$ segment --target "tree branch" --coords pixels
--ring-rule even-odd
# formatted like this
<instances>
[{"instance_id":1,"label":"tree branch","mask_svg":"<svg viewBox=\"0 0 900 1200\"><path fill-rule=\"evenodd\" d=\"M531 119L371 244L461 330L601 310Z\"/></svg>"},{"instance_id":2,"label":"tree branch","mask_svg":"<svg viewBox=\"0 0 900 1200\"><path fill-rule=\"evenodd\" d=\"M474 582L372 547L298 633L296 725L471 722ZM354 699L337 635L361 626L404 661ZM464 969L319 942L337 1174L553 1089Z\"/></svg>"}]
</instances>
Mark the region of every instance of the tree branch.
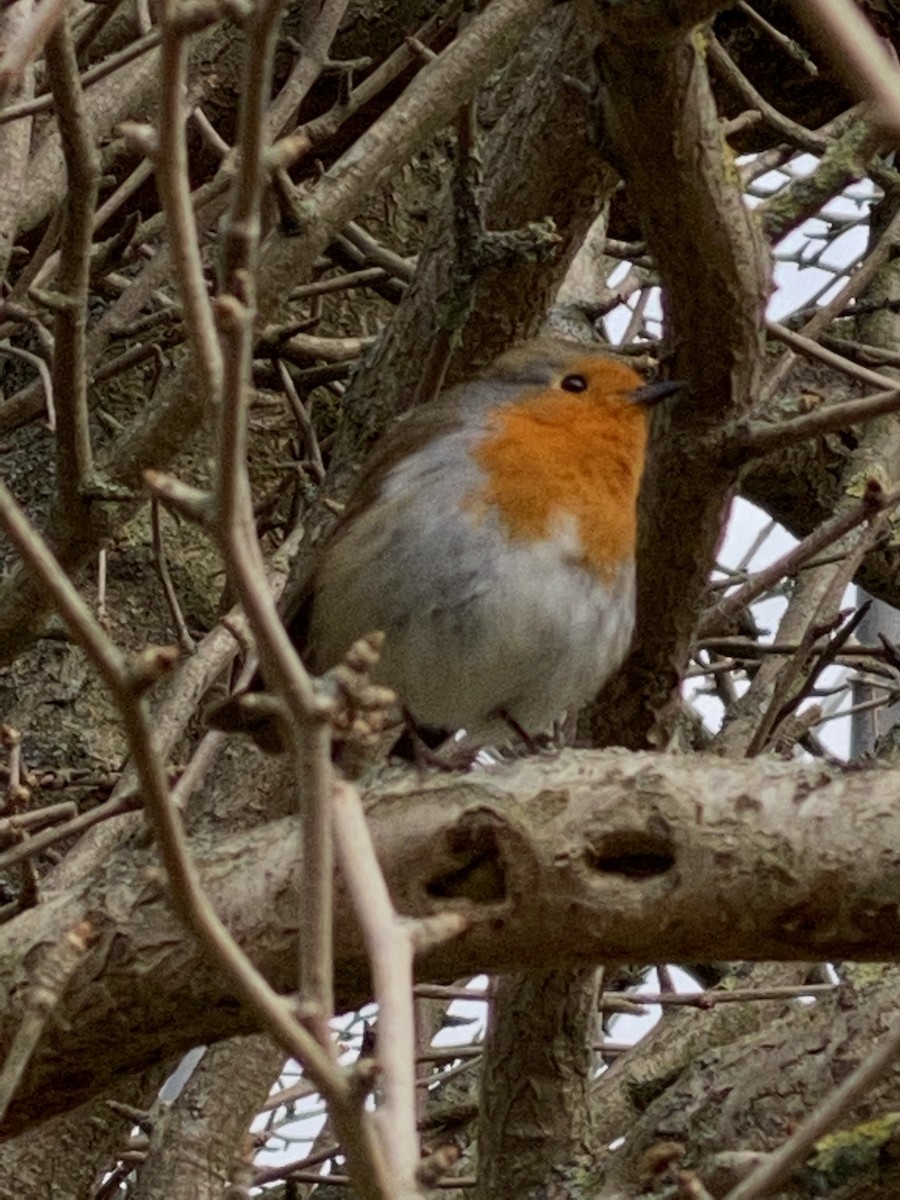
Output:
<instances>
[{"instance_id":1,"label":"tree branch","mask_svg":"<svg viewBox=\"0 0 900 1200\"><path fill-rule=\"evenodd\" d=\"M526 762L453 780L389 784L370 794L369 815L376 847L398 913L427 917L449 909L471 922L465 938L432 947L418 957L418 978L446 982L479 972L594 964L602 960L654 961L900 959L900 882L892 865L900 849L900 811L894 803L899 773L884 769L843 772L792 763L569 752L552 761ZM99 862L91 879L53 895L0 930L0 991L19 995L32 946L56 942L89 910L97 935L12 1104L4 1134L87 1099L119 1073L197 1045L257 1027L250 1009L235 1002L233 986L197 949L146 872L152 852L130 843ZM289 817L216 845L206 844L200 856L202 885L220 918L276 989L295 986L297 909L302 866L296 822ZM350 920L335 927L336 989L341 1007L358 1005L369 996L369 972L361 934ZM246 805L252 806L288 784L279 763L254 757L246 780ZM18 1023L11 1006L0 1012L0 1046L8 1046ZM347 914L351 904L338 881L336 910Z\"/></svg>"}]
</instances>

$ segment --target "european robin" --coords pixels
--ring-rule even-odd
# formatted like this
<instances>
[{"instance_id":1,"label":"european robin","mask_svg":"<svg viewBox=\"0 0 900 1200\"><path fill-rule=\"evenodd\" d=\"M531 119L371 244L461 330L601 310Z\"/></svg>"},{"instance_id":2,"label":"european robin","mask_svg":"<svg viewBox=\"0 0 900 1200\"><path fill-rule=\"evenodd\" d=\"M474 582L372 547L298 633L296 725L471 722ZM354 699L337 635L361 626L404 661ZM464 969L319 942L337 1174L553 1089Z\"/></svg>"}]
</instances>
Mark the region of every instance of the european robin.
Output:
<instances>
[{"instance_id":1,"label":"european robin","mask_svg":"<svg viewBox=\"0 0 900 1200\"><path fill-rule=\"evenodd\" d=\"M378 629L386 636L373 680L392 688L415 723L467 734L481 744L509 738L509 730L536 734L595 694L626 657L634 625L637 498L645 457L648 406L677 390L678 383L647 384L628 366L582 345L541 337L500 356L482 375L449 390L433 403L413 411L382 439L367 460L341 517L285 616L288 628L310 669L321 673L337 663L356 639ZM277 748L280 740L270 718L241 716L237 697L212 712L211 725L250 732L265 749Z\"/></svg>"}]
</instances>

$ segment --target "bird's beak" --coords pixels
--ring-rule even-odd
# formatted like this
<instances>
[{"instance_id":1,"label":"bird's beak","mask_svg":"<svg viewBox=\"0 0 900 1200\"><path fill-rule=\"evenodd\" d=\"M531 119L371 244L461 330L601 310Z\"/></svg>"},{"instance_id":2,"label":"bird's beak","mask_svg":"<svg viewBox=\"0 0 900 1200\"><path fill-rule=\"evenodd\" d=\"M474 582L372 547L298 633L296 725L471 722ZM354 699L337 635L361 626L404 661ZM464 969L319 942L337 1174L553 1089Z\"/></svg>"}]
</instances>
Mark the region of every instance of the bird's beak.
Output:
<instances>
[{"instance_id":1,"label":"bird's beak","mask_svg":"<svg viewBox=\"0 0 900 1200\"><path fill-rule=\"evenodd\" d=\"M686 387L686 381L660 381L646 384L632 391L629 398L633 402L642 404L649 407L658 403Z\"/></svg>"}]
</instances>

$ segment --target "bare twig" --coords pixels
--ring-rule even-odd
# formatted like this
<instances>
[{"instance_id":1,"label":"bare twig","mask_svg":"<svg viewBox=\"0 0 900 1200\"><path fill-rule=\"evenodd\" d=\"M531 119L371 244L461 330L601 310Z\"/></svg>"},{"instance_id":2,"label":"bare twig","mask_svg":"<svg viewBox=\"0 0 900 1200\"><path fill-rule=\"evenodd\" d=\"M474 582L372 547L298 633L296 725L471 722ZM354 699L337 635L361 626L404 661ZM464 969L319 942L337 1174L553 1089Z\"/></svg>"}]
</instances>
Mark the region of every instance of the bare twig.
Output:
<instances>
[{"instance_id":1,"label":"bare twig","mask_svg":"<svg viewBox=\"0 0 900 1200\"><path fill-rule=\"evenodd\" d=\"M722 77L736 89L750 107L760 112L767 123L775 129L784 140L818 156L824 153L828 145L828 139L792 121L767 101L740 70L713 34L709 33L708 50L711 60Z\"/></svg>"},{"instance_id":2,"label":"bare twig","mask_svg":"<svg viewBox=\"0 0 900 1200\"><path fill-rule=\"evenodd\" d=\"M265 133L267 140L278 136L297 110L310 89L319 76L347 5L347 0L327 0L324 4L300 12L301 25L298 31L300 51L289 76L266 113Z\"/></svg>"},{"instance_id":3,"label":"bare twig","mask_svg":"<svg viewBox=\"0 0 900 1200\"><path fill-rule=\"evenodd\" d=\"M225 283L229 293L221 296L218 305L227 365L220 443L219 518L224 552L247 610L267 677L284 696L293 758L302 797L305 856L301 950L302 991L310 1018L322 1037L328 1037L324 1021L331 1011L331 821L329 811L330 778L328 708L318 700L268 597L259 587L261 557L253 531L249 487L246 474L246 415L242 392L249 367L255 305L254 275L258 233L258 210L264 151L261 135L278 5L261 8L254 21L254 50L248 55L240 127L240 155L231 210L225 233Z\"/></svg>"},{"instance_id":4,"label":"bare twig","mask_svg":"<svg viewBox=\"0 0 900 1200\"><path fill-rule=\"evenodd\" d=\"M108 613L106 605L107 587L107 552L106 547L101 547L98 554L97 573L97 606L96 610L98 619L105 627L107 623Z\"/></svg>"},{"instance_id":5,"label":"bare twig","mask_svg":"<svg viewBox=\"0 0 900 1200\"><path fill-rule=\"evenodd\" d=\"M851 301L867 288L893 251L900 232L900 208L898 208L863 262L853 272L845 285L836 297L818 309L800 332L807 338L814 338L831 323L834 318L844 310ZM770 401L790 371L796 357L794 351L788 350L781 357L773 369L769 371L761 392L761 399L765 402Z\"/></svg>"},{"instance_id":6,"label":"bare twig","mask_svg":"<svg viewBox=\"0 0 900 1200\"><path fill-rule=\"evenodd\" d=\"M797 711L801 703L811 695L829 694L821 689L816 689L815 684L827 667L835 663L841 650L863 620L871 605L872 601L866 601L835 632L821 652L812 669L808 672L799 689L785 700L775 717L775 726L780 729ZM820 711L814 714L810 725L819 723ZM835 689L835 694L841 695L845 689L843 684Z\"/></svg>"},{"instance_id":7,"label":"bare twig","mask_svg":"<svg viewBox=\"0 0 900 1200\"><path fill-rule=\"evenodd\" d=\"M708 638L725 627L751 603L782 578L790 576L816 555L839 540L865 520L872 518L876 512L893 508L900 500L900 491L884 495L863 497L860 502L830 521L822 524L787 553L756 574L742 586L710 608L703 616L700 628L700 638Z\"/></svg>"},{"instance_id":8,"label":"bare twig","mask_svg":"<svg viewBox=\"0 0 900 1200\"><path fill-rule=\"evenodd\" d=\"M370 286L390 278L390 273L380 267L368 267L352 272L348 272L335 277L317 280L293 289L290 299L295 300L311 298L335 292Z\"/></svg>"},{"instance_id":9,"label":"bare twig","mask_svg":"<svg viewBox=\"0 0 900 1200\"><path fill-rule=\"evenodd\" d=\"M115 816L140 809L141 801L136 789L126 793L117 793L104 803L66 822L29 836L28 840L0 853L0 870L6 869L42 852L59 842L73 837Z\"/></svg>"},{"instance_id":10,"label":"bare twig","mask_svg":"<svg viewBox=\"0 0 900 1200\"><path fill-rule=\"evenodd\" d=\"M794 682L807 665L810 654L823 624L834 621L834 615L838 610L845 590L866 553L880 536L887 513L883 512L873 518L867 529L863 530L847 553L843 562L835 567L816 610L809 620L806 633L801 639L801 648L781 669L770 699L754 731L747 749L748 756L759 753L766 744L779 721L794 708L800 694L793 694ZM843 639L838 638L841 647L849 632L848 628Z\"/></svg>"},{"instance_id":11,"label":"bare twig","mask_svg":"<svg viewBox=\"0 0 900 1200\"><path fill-rule=\"evenodd\" d=\"M161 31L153 30L132 42L120 51L110 55L84 72L80 78L82 87L86 88L158 46L161 40ZM0 124L45 111L49 111L54 105L53 94L46 94L30 100L7 106L0 111Z\"/></svg>"},{"instance_id":12,"label":"bare twig","mask_svg":"<svg viewBox=\"0 0 900 1200\"><path fill-rule=\"evenodd\" d=\"M696 1007L700 1009L710 1009L724 1003L744 1003L832 995L838 988L837 984L812 984L764 988L724 989L710 989L700 992L634 993L609 992L601 994L600 1008L616 1011L622 1001L631 1002L630 1011L652 1005L667 1007Z\"/></svg>"},{"instance_id":13,"label":"bare twig","mask_svg":"<svg viewBox=\"0 0 900 1200\"><path fill-rule=\"evenodd\" d=\"M0 353L19 358L27 362L37 370L44 392L46 400L47 420L48 428L52 431L56 431L56 418L55 405L53 397L53 383L50 371L43 359L38 355L24 349L3 342L0 346Z\"/></svg>"},{"instance_id":14,"label":"bare twig","mask_svg":"<svg viewBox=\"0 0 900 1200\"><path fill-rule=\"evenodd\" d=\"M16 828L12 823L23 818L17 816L30 799L30 790L22 780L21 732L10 725L1 725L0 730L0 744L8 751L7 770L7 785L3 805L3 812L12 815L4 822L0 822L0 828L6 825Z\"/></svg>"},{"instance_id":15,"label":"bare twig","mask_svg":"<svg viewBox=\"0 0 900 1200\"><path fill-rule=\"evenodd\" d=\"M92 224L94 234L139 189L154 172L153 161L149 158L144 158L115 191L97 208ZM32 287L42 287L57 268L59 261L59 252L54 252L47 257L35 276ZM93 376L94 380L98 378L96 371Z\"/></svg>"},{"instance_id":16,"label":"bare twig","mask_svg":"<svg viewBox=\"0 0 900 1200\"><path fill-rule=\"evenodd\" d=\"M301 922L301 989L307 1017L315 1032L316 1053L330 1064L317 1083L327 1101L336 1132L342 1139L358 1191L367 1198L394 1195L390 1169L362 1107L362 1090L353 1091L335 1063L327 1020L332 1011L332 862L330 734L326 711L291 645L267 589L262 585L262 559L252 520L252 500L246 466L247 412L245 389L251 366L261 186L263 173L263 119L271 81L272 62L280 12L280 0L271 0L257 8L249 30L238 137L240 155L224 237L224 289L216 302L224 351L224 373L217 508L222 549L254 633L264 670L283 700L290 719L287 728L292 761L303 803L302 820L305 859Z\"/></svg>"},{"instance_id":17,"label":"bare twig","mask_svg":"<svg viewBox=\"0 0 900 1200\"><path fill-rule=\"evenodd\" d=\"M297 357L305 360L320 358L330 363L352 362L357 360L366 348L374 343L375 339L370 337L327 337L291 331L291 327L267 326L260 340L262 347L270 346L286 356Z\"/></svg>"},{"instance_id":18,"label":"bare twig","mask_svg":"<svg viewBox=\"0 0 900 1200\"><path fill-rule=\"evenodd\" d=\"M259 212L264 166L264 114L269 91L280 2L272 0L257 10L248 42L239 125L239 164L224 234L224 288L217 304L225 360L224 391L219 437L218 520L223 553L252 628L265 675L286 707L289 744L301 798L305 859L301 928L301 993L321 1040L328 1039L327 1018L332 1014L332 889L333 861L330 804L331 765L328 708L319 701L308 676L293 648L263 579L263 560L253 525L252 500L247 469L247 409L244 390L250 373L256 304L255 285L259 232Z\"/></svg>"},{"instance_id":19,"label":"bare twig","mask_svg":"<svg viewBox=\"0 0 900 1200\"><path fill-rule=\"evenodd\" d=\"M99 179L99 166L94 141L86 121L75 53L67 20L58 25L47 42L46 55L48 75L55 103L66 167L67 192L60 246L59 297L54 331L53 392L57 405L57 483L60 507L67 536L79 535L84 522L84 489L93 469L87 398L86 330L92 230Z\"/></svg>"},{"instance_id":20,"label":"bare twig","mask_svg":"<svg viewBox=\"0 0 900 1200\"><path fill-rule=\"evenodd\" d=\"M416 52L405 42L352 91L350 98L274 143L270 153L274 162L282 163L293 160L309 152L335 133L347 119L378 95L399 74L418 61ZM267 116L267 131L271 137L279 137L289 116L289 110L299 104L297 95L302 64L299 60L291 79L285 87L284 96L290 98L284 103L278 97ZM463 6L462 0L444 0L446 1L416 34L417 39L426 44L433 40L456 20Z\"/></svg>"},{"instance_id":21,"label":"bare twig","mask_svg":"<svg viewBox=\"0 0 900 1200\"><path fill-rule=\"evenodd\" d=\"M0 1121L4 1117L34 1050L65 988L89 947L93 932L89 923L85 921L78 924L56 944L41 948L39 961L32 973L31 983L24 1000L24 1009L21 1022L0 1072Z\"/></svg>"},{"instance_id":22,"label":"bare twig","mask_svg":"<svg viewBox=\"0 0 900 1200\"><path fill-rule=\"evenodd\" d=\"M231 151L231 147L219 134L201 107L197 105L191 115L204 140L221 158L225 158Z\"/></svg>"},{"instance_id":23,"label":"bare twig","mask_svg":"<svg viewBox=\"0 0 900 1200\"><path fill-rule=\"evenodd\" d=\"M315 428L306 407L301 400L289 371L283 361L279 359L277 364L279 373L289 406L296 419L302 435L305 449L310 461L317 484L325 479L325 468Z\"/></svg>"},{"instance_id":24,"label":"bare twig","mask_svg":"<svg viewBox=\"0 0 900 1200\"><path fill-rule=\"evenodd\" d=\"M343 781L335 784L333 798L335 836L341 869L360 922L372 966L375 997L379 1005L379 1058L383 1075L383 1103L376 1112L380 1137L399 1196L418 1197L416 1175L420 1154L416 1125L415 1052L412 967L414 947L413 925L398 918L391 903L375 853L358 794L352 784Z\"/></svg>"},{"instance_id":25,"label":"bare twig","mask_svg":"<svg viewBox=\"0 0 900 1200\"><path fill-rule=\"evenodd\" d=\"M822 406L809 413L778 422L751 422L743 424L725 438L721 449L726 456L737 455L741 457L757 456L810 438L845 429L854 424L860 423L897 411L900 407L900 380L893 388L854 400Z\"/></svg>"},{"instance_id":26,"label":"bare twig","mask_svg":"<svg viewBox=\"0 0 900 1200\"><path fill-rule=\"evenodd\" d=\"M350 221L344 229L343 235L363 256L363 261L368 265L381 267L391 275L405 283L411 282L414 276L416 265L415 261L397 254L381 244L356 222Z\"/></svg>"},{"instance_id":27,"label":"bare twig","mask_svg":"<svg viewBox=\"0 0 900 1200\"><path fill-rule=\"evenodd\" d=\"M762 29L812 77L816 78L819 74L817 67L806 50L792 38L780 31L758 12L745 0L737 0L737 7Z\"/></svg>"},{"instance_id":28,"label":"bare twig","mask_svg":"<svg viewBox=\"0 0 900 1200\"><path fill-rule=\"evenodd\" d=\"M372 967L375 997L378 1003L379 1058L383 1075L383 1103L375 1112L385 1154L393 1172L397 1197L419 1197L416 1179L420 1157L416 1123L414 1003L413 999L413 957L422 936L452 937L464 930L467 923L463 914L447 913L440 918L440 929L426 930L424 922L412 922L398 916L392 905L377 859L357 790L345 780L334 785L333 806L337 850L342 871L362 929Z\"/></svg>"},{"instance_id":29,"label":"bare twig","mask_svg":"<svg viewBox=\"0 0 900 1200\"><path fill-rule=\"evenodd\" d=\"M25 204L30 182L29 169L33 122L28 120L19 125L0 129L0 160L3 164L3 188L0 194L0 279L7 278L19 226L21 213ZM33 17L35 0L18 0L14 6L5 8L0 17L0 43L8 46L15 41L20 32L28 27ZM35 67L29 64L20 74L20 87L23 98L27 100L33 96L35 85Z\"/></svg>"},{"instance_id":30,"label":"bare twig","mask_svg":"<svg viewBox=\"0 0 900 1200\"><path fill-rule=\"evenodd\" d=\"M74 801L63 801L28 812L23 812L0 819L0 840L5 841L10 837L15 838L23 831L29 831L47 825L52 825L72 817L77 813L77 807ZM8 792L14 792L20 788L29 796L31 791L22 785L14 786L11 781Z\"/></svg>"},{"instance_id":31,"label":"bare twig","mask_svg":"<svg viewBox=\"0 0 900 1200\"><path fill-rule=\"evenodd\" d=\"M159 471L149 470L144 472L144 482L154 498L177 514L205 528L211 525L213 517L213 498L210 492L190 486L173 476Z\"/></svg>"},{"instance_id":32,"label":"bare twig","mask_svg":"<svg viewBox=\"0 0 900 1200\"><path fill-rule=\"evenodd\" d=\"M774 322L766 322L766 330L769 335L808 357L823 362L839 371L872 387L887 390L900 386L900 381L860 365L832 349L827 348L814 339L793 331L782 324Z\"/></svg>"},{"instance_id":33,"label":"bare twig","mask_svg":"<svg viewBox=\"0 0 900 1200\"><path fill-rule=\"evenodd\" d=\"M187 653L193 653L196 648L196 644L187 627L177 596L168 566L162 534L159 502L155 496L151 501L151 520L152 540L155 562L170 613L175 626L179 644Z\"/></svg>"},{"instance_id":34,"label":"bare twig","mask_svg":"<svg viewBox=\"0 0 900 1200\"><path fill-rule=\"evenodd\" d=\"M159 112L158 145L154 156L159 190L168 228L174 273L179 287L189 339L193 352L192 360L204 405L210 412L221 394L222 360L204 274L189 184L185 100L187 81L187 35L177 22L178 6L174 0L165 0L162 9L161 77L163 81Z\"/></svg>"},{"instance_id":35,"label":"bare twig","mask_svg":"<svg viewBox=\"0 0 900 1200\"><path fill-rule=\"evenodd\" d=\"M296 1172L309 1169L335 1158L340 1152L340 1146L333 1143L304 1156L302 1159L272 1167L258 1167L254 1170L253 1181L256 1187L292 1176ZM277 1095L288 1097L288 1101L282 1100L283 1103L309 1095L311 1091L308 1084L300 1084ZM271 1101L277 1100L278 1096L268 1098L263 1110L271 1110L274 1106Z\"/></svg>"}]
</instances>

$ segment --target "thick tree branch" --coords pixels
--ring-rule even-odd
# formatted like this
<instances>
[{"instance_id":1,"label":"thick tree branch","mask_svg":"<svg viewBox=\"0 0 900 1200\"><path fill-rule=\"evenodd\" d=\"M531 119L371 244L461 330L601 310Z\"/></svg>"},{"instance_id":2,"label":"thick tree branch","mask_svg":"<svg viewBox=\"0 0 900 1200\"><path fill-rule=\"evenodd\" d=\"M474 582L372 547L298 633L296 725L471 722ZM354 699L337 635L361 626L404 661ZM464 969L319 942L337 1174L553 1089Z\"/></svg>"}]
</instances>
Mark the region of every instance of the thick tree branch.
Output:
<instances>
[{"instance_id":1,"label":"thick tree branch","mask_svg":"<svg viewBox=\"0 0 900 1200\"><path fill-rule=\"evenodd\" d=\"M421 785L409 778L372 794L370 816L376 847L399 913L425 917L448 909L467 917L471 928L460 940L430 948L417 962L419 978L446 981L488 970L591 964L610 959L649 961L880 959L900 956L900 880L894 867L900 848L897 771L882 769L841 773L796 764L570 752L559 757ZM133 843L108 855L90 878L18 917L0 932L0 1044L8 1046L18 1026L32 947L54 941L88 913L97 935L36 1049L3 1131L9 1133L88 1098L118 1073L254 1027L252 1014L173 916L162 889L148 872L154 853ZM197 847L205 890L217 913L276 988L292 989L296 975L298 889L302 871L296 822L284 819L214 846ZM334 928L338 1002L349 1007L367 998L370 984L362 936L348 920ZM277 764L255 759L245 801L251 806L278 787ZM351 908L338 883L337 912Z\"/></svg>"},{"instance_id":2,"label":"thick tree branch","mask_svg":"<svg viewBox=\"0 0 900 1200\"><path fill-rule=\"evenodd\" d=\"M768 261L758 229L745 206L725 142L707 74L701 33L647 12L649 5L598 7L594 20L606 144L621 173L664 282L675 376L688 380L690 392L655 424L652 450L643 489L638 571L638 626L632 656L604 694L610 702L589 714L590 735L597 745L622 743L635 747L667 739L675 716L674 691L688 652L720 533L725 506L735 482L735 472L702 450L702 436L728 418L747 411L756 391L762 347L762 317L770 285ZM644 12L645 24L641 25L633 8ZM696 17L698 6L682 6ZM673 522L682 534L672 539Z\"/></svg>"}]
</instances>

